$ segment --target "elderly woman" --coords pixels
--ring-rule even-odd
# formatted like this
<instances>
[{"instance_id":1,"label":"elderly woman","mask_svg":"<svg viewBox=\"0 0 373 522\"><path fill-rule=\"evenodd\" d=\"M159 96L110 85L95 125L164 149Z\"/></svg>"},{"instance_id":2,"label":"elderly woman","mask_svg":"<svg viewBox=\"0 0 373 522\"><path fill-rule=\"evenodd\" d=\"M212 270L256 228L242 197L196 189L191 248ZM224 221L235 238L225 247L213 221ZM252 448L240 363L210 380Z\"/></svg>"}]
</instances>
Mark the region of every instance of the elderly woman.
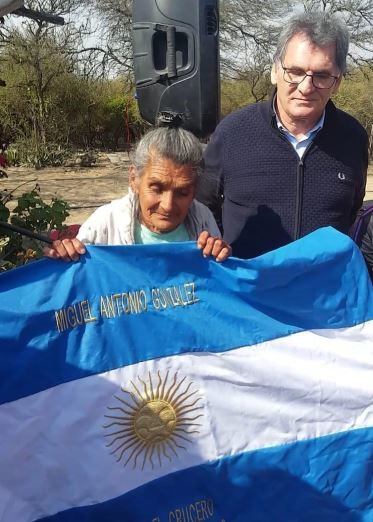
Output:
<instances>
[{"instance_id":1,"label":"elderly woman","mask_svg":"<svg viewBox=\"0 0 373 522\"><path fill-rule=\"evenodd\" d=\"M66 261L77 260L85 251L84 244L119 245L144 244L195 240L205 256L213 255L217 261L224 261L231 253L231 247L223 241L213 216L209 209L194 199L196 185L202 159L202 151L200 143L194 135L180 128L172 128L160 127L147 133L137 145L129 171L129 190L127 195L97 209L80 228L77 238L53 242L52 248L45 248L45 255L54 258L60 258Z\"/></svg>"}]
</instances>

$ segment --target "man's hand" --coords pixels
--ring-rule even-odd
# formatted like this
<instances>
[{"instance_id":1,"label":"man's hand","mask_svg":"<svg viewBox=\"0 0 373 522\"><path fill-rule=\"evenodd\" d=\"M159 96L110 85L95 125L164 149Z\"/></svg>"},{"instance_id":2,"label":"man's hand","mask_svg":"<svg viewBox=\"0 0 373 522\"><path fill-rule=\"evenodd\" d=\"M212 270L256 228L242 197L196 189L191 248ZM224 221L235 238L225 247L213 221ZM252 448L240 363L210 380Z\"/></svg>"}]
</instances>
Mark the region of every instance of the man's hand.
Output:
<instances>
[{"instance_id":1,"label":"man's hand","mask_svg":"<svg viewBox=\"0 0 373 522\"><path fill-rule=\"evenodd\" d=\"M44 256L55 259L60 259L66 262L76 261L79 259L80 255L85 254L86 250L83 243L76 238L71 239L66 239L58 240L54 240L51 247L45 247L43 250Z\"/></svg>"},{"instance_id":2,"label":"man's hand","mask_svg":"<svg viewBox=\"0 0 373 522\"><path fill-rule=\"evenodd\" d=\"M202 252L205 257L210 256L215 257L216 261L221 262L227 259L231 255L232 251L230 245L223 240L223 239L211 236L208 231L204 231L199 235L197 243L198 248L202 249Z\"/></svg>"}]
</instances>

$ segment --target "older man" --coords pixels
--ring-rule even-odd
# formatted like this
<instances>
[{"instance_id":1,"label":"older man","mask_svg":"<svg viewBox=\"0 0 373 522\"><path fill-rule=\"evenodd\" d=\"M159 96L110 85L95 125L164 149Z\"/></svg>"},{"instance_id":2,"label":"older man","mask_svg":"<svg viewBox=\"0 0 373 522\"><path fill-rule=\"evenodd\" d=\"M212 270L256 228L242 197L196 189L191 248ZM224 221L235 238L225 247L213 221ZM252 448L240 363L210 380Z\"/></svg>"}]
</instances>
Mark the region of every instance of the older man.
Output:
<instances>
[{"instance_id":1,"label":"older man","mask_svg":"<svg viewBox=\"0 0 373 522\"><path fill-rule=\"evenodd\" d=\"M221 239L220 233L212 214L208 208L194 199L196 183L202 157L201 143L191 133L180 128L168 128L164 127L150 131L141 139L136 148L130 170L130 188L127 195L97 209L80 228L77 238L53 242L52 248L47 247L44 251L45 255L52 258L59 258L66 261L77 260L85 251L84 244L117 245L143 244L197 240L204 256L213 255L217 261L224 261L231 253L231 247Z\"/></svg>"},{"instance_id":2,"label":"older man","mask_svg":"<svg viewBox=\"0 0 373 522\"><path fill-rule=\"evenodd\" d=\"M330 98L339 88L346 65L349 38L346 26L327 13L305 13L293 17L285 26L280 36L271 75L272 82L276 87L273 97L269 101L249 106L225 118L218 126L206 150L205 160L208 185L202 185L198 198L213 208L221 204L221 194L223 195L222 218L224 237L232 246L234 255L245 258L252 257L286 244L320 227L330 225L347 234L363 201L366 180L368 139L365 131L355 119L335 107Z\"/></svg>"}]
</instances>

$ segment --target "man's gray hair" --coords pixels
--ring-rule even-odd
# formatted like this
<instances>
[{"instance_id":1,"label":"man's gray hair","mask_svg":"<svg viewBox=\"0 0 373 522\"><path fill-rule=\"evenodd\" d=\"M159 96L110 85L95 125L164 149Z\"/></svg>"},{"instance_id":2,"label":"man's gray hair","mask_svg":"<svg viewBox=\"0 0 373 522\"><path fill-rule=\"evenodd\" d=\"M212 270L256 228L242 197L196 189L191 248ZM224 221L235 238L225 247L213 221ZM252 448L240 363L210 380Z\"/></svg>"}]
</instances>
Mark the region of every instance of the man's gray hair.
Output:
<instances>
[{"instance_id":1,"label":"man's gray hair","mask_svg":"<svg viewBox=\"0 0 373 522\"><path fill-rule=\"evenodd\" d=\"M310 40L314 44L321 47L335 43L336 47L336 64L341 73L346 72L346 61L349 44L349 35L347 27L344 22L327 12L306 12L294 16L289 20L280 34L276 51L274 55L274 62L278 63L282 62L286 53L287 46L291 38L297 34L305 34Z\"/></svg>"},{"instance_id":2,"label":"man's gray hair","mask_svg":"<svg viewBox=\"0 0 373 522\"><path fill-rule=\"evenodd\" d=\"M179 165L190 165L195 168L197 174L199 174L202 161L202 147L200 142L192 133L181 128L176 128L160 127L149 131L139 141L132 155L132 162L136 169L137 175L141 176L143 170L148 163L153 154L160 157L169 159Z\"/></svg>"}]
</instances>

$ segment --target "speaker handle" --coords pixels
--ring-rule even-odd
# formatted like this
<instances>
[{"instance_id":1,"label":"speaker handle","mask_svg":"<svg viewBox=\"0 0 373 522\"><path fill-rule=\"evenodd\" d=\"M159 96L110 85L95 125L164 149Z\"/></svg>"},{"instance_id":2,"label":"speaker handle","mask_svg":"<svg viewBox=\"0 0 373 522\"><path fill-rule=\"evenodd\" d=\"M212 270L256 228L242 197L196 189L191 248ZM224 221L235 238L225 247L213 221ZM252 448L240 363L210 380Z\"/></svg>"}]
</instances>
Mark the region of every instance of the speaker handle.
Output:
<instances>
[{"instance_id":1,"label":"speaker handle","mask_svg":"<svg viewBox=\"0 0 373 522\"><path fill-rule=\"evenodd\" d=\"M166 32L167 38L167 53L166 57L167 65L167 74L166 72L168 78L173 78L177 77L176 58L176 53L175 36L176 30L175 26L166 25L162 24L155 24L155 30L158 31Z\"/></svg>"},{"instance_id":2,"label":"speaker handle","mask_svg":"<svg viewBox=\"0 0 373 522\"><path fill-rule=\"evenodd\" d=\"M167 63L168 77L173 78L177 76L176 63L176 55L175 36L176 30L174 26L167 26Z\"/></svg>"}]
</instances>

